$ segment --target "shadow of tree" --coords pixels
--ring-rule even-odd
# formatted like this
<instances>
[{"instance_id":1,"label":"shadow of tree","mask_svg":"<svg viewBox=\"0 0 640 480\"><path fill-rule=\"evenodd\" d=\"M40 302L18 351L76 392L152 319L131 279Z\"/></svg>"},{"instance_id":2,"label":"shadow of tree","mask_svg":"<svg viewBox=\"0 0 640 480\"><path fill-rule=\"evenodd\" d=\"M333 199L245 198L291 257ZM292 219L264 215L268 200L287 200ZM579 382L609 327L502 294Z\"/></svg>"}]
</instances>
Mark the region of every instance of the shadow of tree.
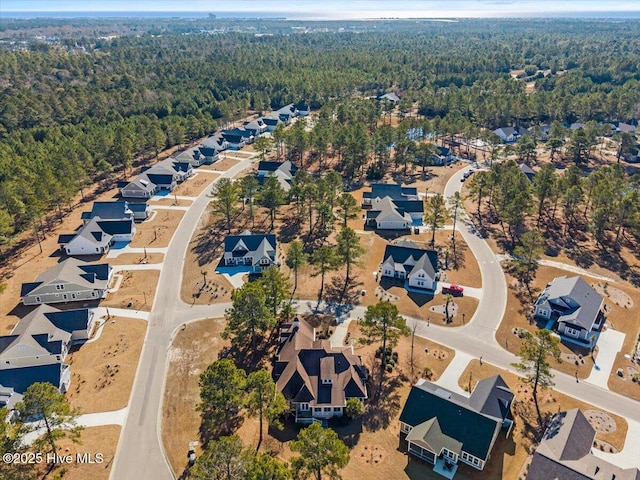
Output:
<instances>
[{"instance_id":1,"label":"shadow of tree","mask_svg":"<svg viewBox=\"0 0 640 480\"><path fill-rule=\"evenodd\" d=\"M370 385L370 402L365 410L362 420L362 425L370 431L375 431L388 428L398 413L400 408L400 394L399 390L403 383L403 377L395 371L392 375L387 373L379 390L377 380L379 378L380 364L377 359L371 357L368 363L371 367L370 377L372 385Z\"/></svg>"}]
</instances>

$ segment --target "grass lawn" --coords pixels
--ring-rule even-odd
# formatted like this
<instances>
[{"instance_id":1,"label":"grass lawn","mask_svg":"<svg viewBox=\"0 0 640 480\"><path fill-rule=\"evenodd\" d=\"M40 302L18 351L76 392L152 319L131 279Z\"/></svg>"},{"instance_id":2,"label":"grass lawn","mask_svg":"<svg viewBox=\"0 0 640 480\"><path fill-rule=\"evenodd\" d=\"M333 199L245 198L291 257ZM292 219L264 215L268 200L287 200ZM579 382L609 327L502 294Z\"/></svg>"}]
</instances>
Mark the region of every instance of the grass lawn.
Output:
<instances>
[{"instance_id":1,"label":"grass lawn","mask_svg":"<svg viewBox=\"0 0 640 480\"><path fill-rule=\"evenodd\" d=\"M147 327L147 322L139 319L113 317L106 322L98 339L74 349L67 358L67 362L71 367L71 385L67 395L72 406L79 409L81 413L93 413L123 409L128 403L131 389L136 372L139 358Z\"/></svg>"},{"instance_id":2,"label":"grass lawn","mask_svg":"<svg viewBox=\"0 0 640 480\"><path fill-rule=\"evenodd\" d=\"M107 307L130 308L141 310L150 311L152 307L159 277L161 271L155 270L133 270L129 271L125 270L118 273L124 277L117 291L108 294L105 300L101 302L101 306ZM115 285L115 277L111 285Z\"/></svg>"}]
</instances>

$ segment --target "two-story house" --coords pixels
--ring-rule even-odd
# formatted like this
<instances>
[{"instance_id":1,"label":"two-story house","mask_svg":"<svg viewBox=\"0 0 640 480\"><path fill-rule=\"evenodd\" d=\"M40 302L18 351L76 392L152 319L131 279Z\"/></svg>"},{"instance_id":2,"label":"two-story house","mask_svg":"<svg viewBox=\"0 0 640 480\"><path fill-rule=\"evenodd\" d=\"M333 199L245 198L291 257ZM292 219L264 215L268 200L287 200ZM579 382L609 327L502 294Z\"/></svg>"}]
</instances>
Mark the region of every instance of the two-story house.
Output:
<instances>
[{"instance_id":1,"label":"two-story house","mask_svg":"<svg viewBox=\"0 0 640 480\"><path fill-rule=\"evenodd\" d=\"M437 252L433 250L429 250L420 248L413 242L405 240L394 244L390 244L386 246L380 270L382 277L390 278L408 282L409 287L428 290L435 290L437 281L438 271Z\"/></svg>"},{"instance_id":2,"label":"two-story house","mask_svg":"<svg viewBox=\"0 0 640 480\"><path fill-rule=\"evenodd\" d=\"M239 235L228 235L224 241L224 265L234 267L240 266L245 267L249 266L253 272L258 273L271 265L278 265L277 258L277 242L274 234L259 234L246 231Z\"/></svg>"}]
</instances>

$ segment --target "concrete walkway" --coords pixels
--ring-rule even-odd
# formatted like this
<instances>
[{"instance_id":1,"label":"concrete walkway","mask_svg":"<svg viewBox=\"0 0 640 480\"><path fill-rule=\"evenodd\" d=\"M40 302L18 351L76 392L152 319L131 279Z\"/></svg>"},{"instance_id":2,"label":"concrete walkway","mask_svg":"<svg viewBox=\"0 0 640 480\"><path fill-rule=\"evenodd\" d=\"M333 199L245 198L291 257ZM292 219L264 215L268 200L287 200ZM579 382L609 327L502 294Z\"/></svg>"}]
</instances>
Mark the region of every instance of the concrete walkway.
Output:
<instances>
[{"instance_id":1,"label":"concrete walkway","mask_svg":"<svg viewBox=\"0 0 640 480\"><path fill-rule=\"evenodd\" d=\"M628 430L623 450L616 454L601 451L598 449L592 449L593 454L598 457L622 468L639 468L640 450L640 422L628 419L626 419L628 424Z\"/></svg>"},{"instance_id":2,"label":"concrete walkway","mask_svg":"<svg viewBox=\"0 0 640 480\"><path fill-rule=\"evenodd\" d=\"M172 210L183 211L187 211L191 208L188 206L184 206L164 205L154 205L154 210Z\"/></svg>"},{"instance_id":3,"label":"concrete walkway","mask_svg":"<svg viewBox=\"0 0 640 480\"><path fill-rule=\"evenodd\" d=\"M589 376L584 380L587 382L608 390L608 382L616 357L617 353L621 351L626 335L611 328L608 328L601 332L598 339L598 353L595 363ZM640 446L637 454L640 456Z\"/></svg>"},{"instance_id":4,"label":"concrete walkway","mask_svg":"<svg viewBox=\"0 0 640 480\"><path fill-rule=\"evenodd\" d=\"M476 357L460 351L456 351L454 358L442 374L435 383L439 386L455 393L468 397L469 393L462 389L458 384L461 375L471 360L472 360ZM474 383L472 381L472 389Z\"/></svg>"},{"instance_id":5,"label":"concrete walkway","mask_svg":"<svg viewBox=\"0 0 640 480\"><path fill-rule=\"evenodd\" d=\"M245 272L241 272L243 273L239 273L232 275L226 273L220 274L235 288L241 288L245 283L243 279L243 277L248 274Z\"/></svg>"},{"instance_id":6,"label":"concrete walkway","mask_svg":"<svg viewBox=\"0 0 640 480\"><path fill-rule=\"evenodd\" d=\"M120 317L141 319L144 320L148 320L150 313L145 311L125 309L120 308L108 307L98 307L94 309L95 315L101 318L108 319L108 314L112 317Z\"/></svg>"},{"instance_id":7,"label":"concrete walkway","mask_svg":"<svg viewBox=\"0 0 640 480\"><path fill-rule=\"evenodd\" d=\"M344 346L346 337L348 330L349 325L353 319L352 318L348 318L337 325L334 331L329 340L332 347L340 347Z\"/></svg>"},{"instance_id":8,"label":"concrete walkway","mask_svg":"<svg viewBox=\"0 0 640 480\"><path fill-rule=\"evenodd\" d=\"M114 265L112 268L114 273L125 271L142 270L161 270L163 265L161 262L157 264L136 264L118 265Z\"/></svg>"}]
</instances>

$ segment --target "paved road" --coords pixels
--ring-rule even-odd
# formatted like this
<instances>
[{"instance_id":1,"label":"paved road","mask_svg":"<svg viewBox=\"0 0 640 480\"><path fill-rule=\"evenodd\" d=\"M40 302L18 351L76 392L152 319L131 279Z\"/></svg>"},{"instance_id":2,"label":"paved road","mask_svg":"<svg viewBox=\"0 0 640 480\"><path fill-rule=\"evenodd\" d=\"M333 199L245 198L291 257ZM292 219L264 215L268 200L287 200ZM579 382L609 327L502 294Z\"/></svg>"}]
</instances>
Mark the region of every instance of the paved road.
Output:
<instances>
[{"instance_id":1,"label":"paved road","mask_svg":"<svg viewBox=\"0 0 640 480\"><path fill-rule=\"evenodd\" d=\"M115 480L167 480L175 478L163 454L160 437L161 409L169 347L176 330L184 323L199 319L222 316L230 304L219 304L207 306L192 306L181 301L179 295L183 265L189 241L209 200L206 195L210 189L205 189L186 214L171 241L160 277L155 303L149 318L149 326L130 400L127 419L121 435L111 476ZM482 276L483 294L474 315L465 326L454 328L429 325L418 319L408 319L408 324L418 323L417 334L454 349L462 355L472 357L483 356L483 361L514 372L512 365L518 357L503 349L494 335L506 311L507 289L505 277L498 260L487 244L470 225L470 220L463 214L458 229L478 261ZM630 419L640 422L640 408L636 401L584 382L577 383L574 377L556 371L555 376L556 390L587 401L596 406ZM449 197L462 186L460 178L469 167L454 174L445 188L445 196ZM341 313L342 317L361 318L365 312L363 307L348 308ZM250 164L248 159L224 173L223 177L232 177ZM311 311L315 306L315 301L301 301L296 303L300 312Z\"/></svg>"},{"instance_id":2,"label":"paved road","mask_svg":"<svg viewBox=\"0 0 640 480\"><path fill-rule=\"evenodd\" d=\"M197 225L210 200L207 196L211 191L208 186L194 202L181 221L169 245L159 279L155 301L149 319L149 325L130 398L127 418L119 440L114 463L110 478L117 480L164 480L174 479L163 452L160 439L161 410L168 351L174 329L190 317L197 316L201 311L203 317L211 316L201 309L191 309L180 300L180 289L183 265L186 257L188 244ZM251 164L252 159L244 159L217 179L226 177L231 178ZM188 448L185 444L185 457Z\"/></svg>"}]
</instances>

